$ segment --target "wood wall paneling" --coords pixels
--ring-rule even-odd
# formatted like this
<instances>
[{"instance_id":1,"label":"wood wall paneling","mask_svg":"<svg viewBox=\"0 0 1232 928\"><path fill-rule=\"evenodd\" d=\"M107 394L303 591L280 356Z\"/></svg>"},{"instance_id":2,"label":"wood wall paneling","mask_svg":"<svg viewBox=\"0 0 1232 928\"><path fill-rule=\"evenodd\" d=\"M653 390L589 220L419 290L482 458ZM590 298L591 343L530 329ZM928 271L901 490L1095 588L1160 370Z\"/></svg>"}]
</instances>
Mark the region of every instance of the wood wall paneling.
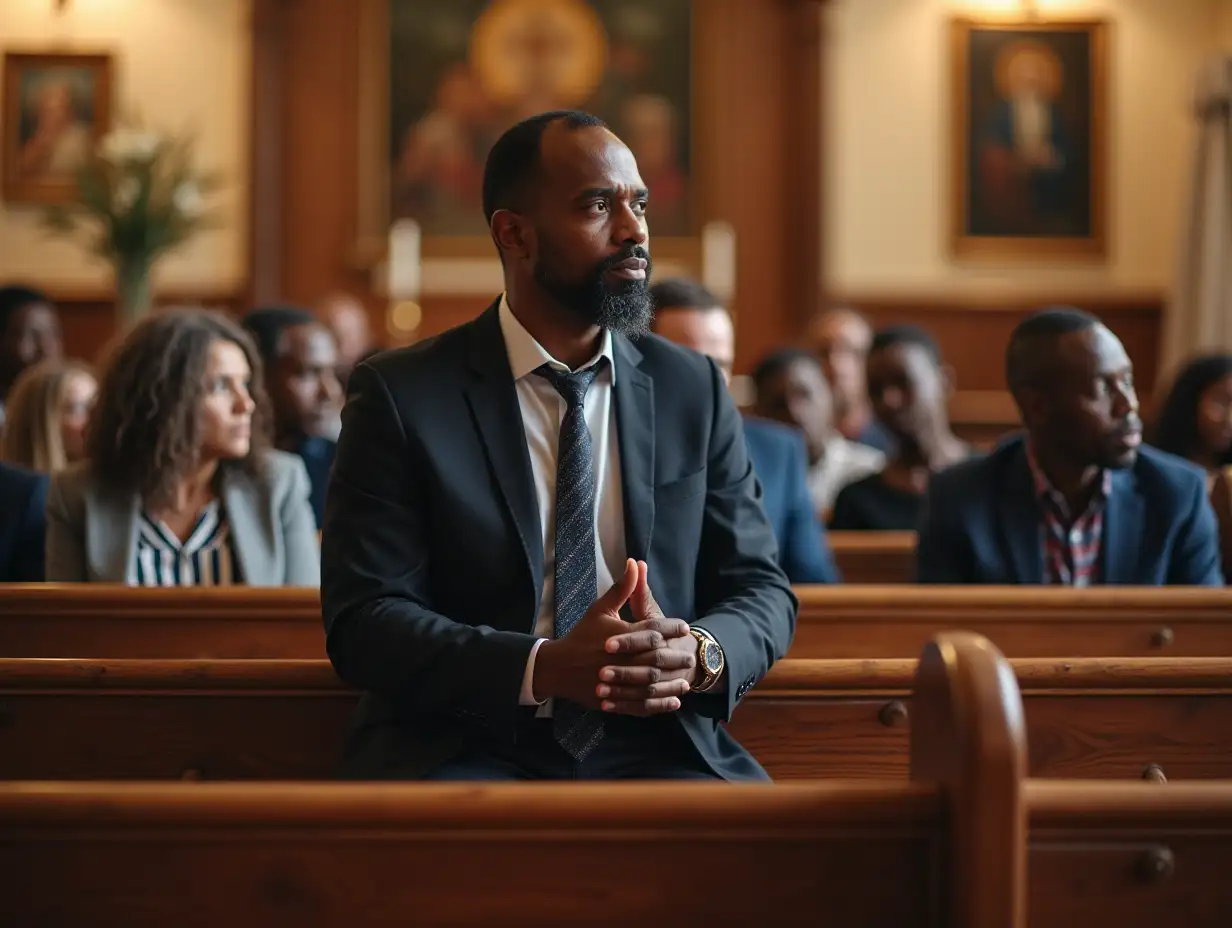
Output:
<instances>
[{"instance_id":1,"label":"wood wall paneling","mask_svg":"<svg viewBox=\"0 0 1232 928\"><path fill-rule=\"evenodd\" d=\"M983 299L957 298L952 300L850 293L836 296L830 302L855 308L867 315L874 327L895 324L916 324L926 329L937 339L945 359L955 370L957 392L950 409L955 422L966 427L965 436L979 441L998 434L1017 421L1013 404L1004 387L1004 354L1012 329L1033 311L1048 305L1072 305L1097 315L1122 340L1135 368L1136 379L1144 392L1155 381L1158 370L1163 301L1162 293L1093 298L1060 294L1044 299L1009 296ZM1150 400L1143 392L1144 403Z\"/></svg>"}]
</instances>

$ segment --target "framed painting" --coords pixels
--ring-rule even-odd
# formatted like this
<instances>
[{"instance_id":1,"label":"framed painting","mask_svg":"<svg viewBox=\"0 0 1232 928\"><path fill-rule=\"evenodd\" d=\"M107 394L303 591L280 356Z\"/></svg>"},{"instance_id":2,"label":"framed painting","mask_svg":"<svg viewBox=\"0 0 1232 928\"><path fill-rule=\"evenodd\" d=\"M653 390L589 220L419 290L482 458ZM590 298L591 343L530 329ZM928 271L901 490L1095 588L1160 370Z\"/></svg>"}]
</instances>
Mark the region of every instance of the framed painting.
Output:
<instances>
[{"instance_id":1,"label":"framed painting","mask_svg":"<svg viewBox=\"0 0 1232 928\"><path fill-rule=\"evenodd\" d=\"M71 201L75 195L75 174L97 141L112 127L112 59L108 54L44 53L7 52L4 57L2 141L0 151L3 197L9 203L49 204Z\"/></svg>"},{"instance_id":2,"label":"framed painting","mask_svg":"<svg viewBox=\"0 0 1232 928\"><path fill-rule=\"evenodd\" d=\"M983 22L957 18L952 23L952 167L951 246L955 258L989 262L1105 259L1107 253L1108 113L1108 28L1105 22Z\"/></svg>"},{"instance_id":3,"label":"framed painting","mask_svg":"<svg viewBox=\"0 0 1232 928\"><path fill-rule=\"evenodd\" d=\"M518 120L540 111L569 108L585 109L604 119L631 147L650 191L652 223L657 237L696 235L691 171L692 83L691 25L693 0L363 0L361 100L361 249L380 250L390 222L409 217L421 225L424 256L492 256L492 249L481 207L481 179L486 155L496 138Z\"/></svg>"}]
</instances>

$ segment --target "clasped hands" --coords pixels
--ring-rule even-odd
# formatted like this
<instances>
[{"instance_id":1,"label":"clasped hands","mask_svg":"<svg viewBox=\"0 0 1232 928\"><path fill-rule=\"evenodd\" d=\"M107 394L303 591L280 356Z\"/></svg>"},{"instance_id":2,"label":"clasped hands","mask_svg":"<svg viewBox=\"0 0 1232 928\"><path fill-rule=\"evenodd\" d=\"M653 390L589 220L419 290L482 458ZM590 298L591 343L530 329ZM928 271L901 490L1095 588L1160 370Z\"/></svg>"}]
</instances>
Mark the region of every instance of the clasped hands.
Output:
<instances>
[{"instance_id":1,"label":"clasped hands","mask_svg":"<svg viewBox=\"0 0 1232 928\"><path fill-rule=\"evenodd\" d=\"M647 563L628 559L624 573L590 608L565 637L542 644L536 658L532 687L536 699L564 698L587 707L620 714L646 716L677 711L696 674L698 647L686 621L665 617L649 589ZM627 623L618 613L628 601L635 621Z\"/></svg>"}]
</instances>

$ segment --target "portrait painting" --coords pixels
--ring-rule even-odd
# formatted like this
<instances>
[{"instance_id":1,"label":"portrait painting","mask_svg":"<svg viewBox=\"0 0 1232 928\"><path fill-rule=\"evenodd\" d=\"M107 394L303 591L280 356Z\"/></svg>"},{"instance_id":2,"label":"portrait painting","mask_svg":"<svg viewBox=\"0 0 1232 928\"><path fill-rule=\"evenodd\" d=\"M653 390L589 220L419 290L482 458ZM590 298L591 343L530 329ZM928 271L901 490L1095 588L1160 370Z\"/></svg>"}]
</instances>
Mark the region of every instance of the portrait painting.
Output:
<instances>
[{"instance_id":1,"label":"portrait painting","mask_svg":"<svg viewBox=\"0 0 1232 928\"><path fill-rule=\"evenodd\" d=\"M501 133L520 119L548 109L582 109L601 117L632 149L650 193L648 216L656 234L679 235L690 233L690 12L691 0L388 0L388 123L387 146L389 220L415 218L426 237L487 235L481 200L482 173L488 150Z\"/></svg>"},{"instance_id":2,"label":"portrait painting","mask_svg":"<svg viewBox=\"0 0 1232 928\"><path fill-rule=\"evenodd\" d=\"M1106 83L1107 79L1106 26L1101 22L1015 23L983 23L957 19L953 25L953 111L952 155L954 162L953 249L956 257L992 260L1074 258L1100 259L1106 255Z\"/></svg>"},{"instance_id":3,"label":"portrait painting","mask_svg":"<svg viewBox=\"0 0 1232 928\"><path fill-rule=\"evenodd\" d=\"M10 203L59 203L74 199L76 174L89 155L96 141L111 128L111 58L103 54L47 54L10 52L5 54L3 82L3 198Z\"/></svg>"}]
</instances>

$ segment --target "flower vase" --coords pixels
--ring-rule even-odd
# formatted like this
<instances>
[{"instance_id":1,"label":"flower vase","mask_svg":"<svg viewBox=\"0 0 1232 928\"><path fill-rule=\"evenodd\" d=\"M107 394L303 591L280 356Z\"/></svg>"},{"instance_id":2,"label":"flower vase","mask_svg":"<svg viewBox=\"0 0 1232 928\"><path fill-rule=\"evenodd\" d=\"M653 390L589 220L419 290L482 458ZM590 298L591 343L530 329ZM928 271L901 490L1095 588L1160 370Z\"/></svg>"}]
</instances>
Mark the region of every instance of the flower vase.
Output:
<instances>
[{"instance_id":1,"label":"flower vase","mask_svg":"<svg viewBox=\"0 0 1232 928\"><path fill-rule=\"evenodd\" d=\"M149 314L151 307L150 271L152 262L142 258L117 259L115 266L116 299L119 322L124 329Z\"/></svg>"}]
</instances>

